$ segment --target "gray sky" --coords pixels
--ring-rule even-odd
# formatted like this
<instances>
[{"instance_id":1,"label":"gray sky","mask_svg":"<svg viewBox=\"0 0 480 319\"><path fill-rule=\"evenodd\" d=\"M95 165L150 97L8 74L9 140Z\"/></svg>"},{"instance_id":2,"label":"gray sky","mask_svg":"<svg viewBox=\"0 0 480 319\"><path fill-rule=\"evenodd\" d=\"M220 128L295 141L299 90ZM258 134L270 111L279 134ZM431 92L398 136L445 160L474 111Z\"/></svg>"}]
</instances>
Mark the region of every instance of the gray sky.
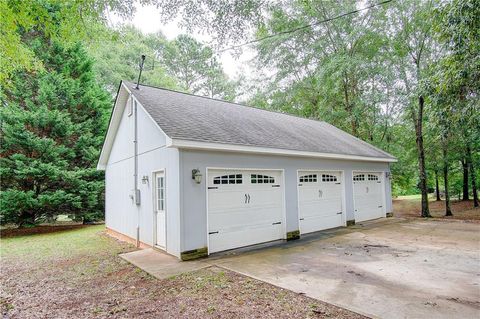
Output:
<instances>
[{"instance_id":1,"label":"gray sky","mask_svg":"<svg viewBox=\"0 0 480 319\"><path fill-rule=\"evenodd\" d=\"M136 13L132 20L124 20L113 14L108 15L113 26L124 23L131 24L140 30L145 34L160 31L170 40L182 33L187 33L177 26L177 22L171 22L167 24L161 23L158 9L154 5L146 6L142 6L138 4L136 6ZM249 74L251 73L246 62L253 57L253 51L247 48L246 48L241 56L237 59L231 56L229 52L222 53L220 57L224 70L229 77L233 79L238 73ZM211 39L208 35L190 34L198 40L204 43L208 43Z\"/></svg>"}]
</instances>

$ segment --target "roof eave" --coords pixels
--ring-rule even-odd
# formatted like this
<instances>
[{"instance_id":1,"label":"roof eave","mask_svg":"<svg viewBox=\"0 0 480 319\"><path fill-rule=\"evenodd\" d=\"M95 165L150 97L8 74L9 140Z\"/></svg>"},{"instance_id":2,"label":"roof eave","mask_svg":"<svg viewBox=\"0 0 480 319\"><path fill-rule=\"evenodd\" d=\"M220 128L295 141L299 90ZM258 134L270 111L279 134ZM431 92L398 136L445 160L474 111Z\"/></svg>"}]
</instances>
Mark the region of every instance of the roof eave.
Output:
<instances>
[{"instance_id":1,"label":"roof eave","mask_svg":"<svg viewBox=\"0 0 480 319\"><path fill-rule=\"evenodd\" d=\"M127 94L131 93L127 86L125 85L124 81L121 81L118 89L113 108L110 116L109 123L107 130L105 134L104 140L100 154L97 164L97 170L105 170L107 165L109 155L115 138L116 130L118 127L120 119L119 118L123 112L124 107L118 107L119 97L122 92L123 88Z\"/></svg>"},{"instance_id":2,"label":"roof eave","mask_svg":"<svg viewBox=\"0 0 480 319\"><path fill-rule=\"evenodd\" d=\"M167 145L167 147L171 147L183 149L194 149L214 151L235 152L246 153L265 154L289 156L308 157L329 159L348 160L358 161L379 162L393 163L399 161L395 158L383 157L374 157L354 155L315 152L283 149L263 147L231 144L208 142L172 138Z\"/></svg>"}]
</instances>

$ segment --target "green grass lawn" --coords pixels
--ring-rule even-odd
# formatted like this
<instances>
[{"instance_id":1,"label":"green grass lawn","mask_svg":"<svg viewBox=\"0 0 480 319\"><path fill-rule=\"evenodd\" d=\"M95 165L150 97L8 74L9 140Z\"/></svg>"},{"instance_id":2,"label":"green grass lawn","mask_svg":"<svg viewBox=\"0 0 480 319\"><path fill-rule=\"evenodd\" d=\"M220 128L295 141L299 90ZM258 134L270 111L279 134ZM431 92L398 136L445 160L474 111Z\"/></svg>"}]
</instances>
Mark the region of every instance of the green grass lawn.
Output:
<instances>
[{"instance_id":1,"label":"green grass lawn","mask_svg":"<svg viewBox=\"0 0 480 319\"><path fill-rule=\"evenodd\" d=\"M81 255L95 255L109 250L113 254L117 254L129 246L120 245L108 237L99 235L104 229L105 225L96 225L71 231L67 231L55 232L47 234L31 235L16 237L2 239L0 253L2 258L33 258L42 260L59 259L64 259Z\"/></svg>"},{"instance_id":2,"label":"green grass lawn","mask_svg":"<svg viewBox=\"0 0 480 319\"><path fill-rule=\"evenodd\" d=\"M421 199L421 194L416 194L412 195L406 195L398 196L394 199L405 200L410 200Z\"/></svg>"},{"instance_id":3,"label":"green grass lawn","mask_svg":"<svg viewBox=\"0 0 480 319\"><path fill-rule=\"evenodd\" d=\"M345 318L364 318L338 307L305 297L287 290L281 289L245 276L216 267L212 267L163 280L156 279L118 257L119 253L135 250L133 246L118 241L103 234L104 225L98 225L60 232L1 239L0 247L1 265L0 288L0 304L3 318L206 318L254 318L322 318L326 317Z\"/></svg>"}]
</instances>

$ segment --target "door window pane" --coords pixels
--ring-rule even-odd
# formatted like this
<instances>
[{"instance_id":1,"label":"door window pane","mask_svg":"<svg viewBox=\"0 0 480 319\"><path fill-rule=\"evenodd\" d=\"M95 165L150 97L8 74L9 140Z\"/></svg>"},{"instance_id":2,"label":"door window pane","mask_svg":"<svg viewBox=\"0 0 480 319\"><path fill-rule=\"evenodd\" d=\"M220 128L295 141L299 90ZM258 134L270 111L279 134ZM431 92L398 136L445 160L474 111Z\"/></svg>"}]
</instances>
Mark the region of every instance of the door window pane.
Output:
<instances>
[{"instance_id":1,"label":"door window pane","mask_svg":"<svg viewBox=\"0 0 480 319\"><path fill-rule=\"evenodd\" d=\"M164 177L162 176L158 176L157 179L157 188L155 193L157 198L156 199L157 210L161 210L162 211L164 210L165 202L165 184Z\"/></svg>"}]
</instances>

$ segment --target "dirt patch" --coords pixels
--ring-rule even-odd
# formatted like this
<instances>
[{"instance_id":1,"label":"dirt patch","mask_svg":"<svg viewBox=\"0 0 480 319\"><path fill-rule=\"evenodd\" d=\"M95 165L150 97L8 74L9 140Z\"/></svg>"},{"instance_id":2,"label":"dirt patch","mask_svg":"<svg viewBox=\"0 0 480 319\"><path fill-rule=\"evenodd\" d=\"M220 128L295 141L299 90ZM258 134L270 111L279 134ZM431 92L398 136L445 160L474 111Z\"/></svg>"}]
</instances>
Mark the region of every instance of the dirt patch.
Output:
<instances>
[{"instance_id":1,"label":"dirt patch","mask_svg":"<svg viewBox=\"0 0 480 319\"><path fill-rule=\"evenodd\" d=\"M441 201L429 200L429 207L432 217L439 219L454 220L460 220L476 222L480 222L480 208L473 208L473 201L451 201L451 205L453 216L445 216L445 201ZM394 217L415 218L420 218L421 204L420 199L394 199L393 202Z\"/></svg>"},{"instance_id":2,"label":"dirt patch","mask_svg":"<svg viewBox=\"0 0 480 319\"><path fill-rule=\"evenodd\" d=\"M4 239L2 243L2 249L0 285L0 304L3 318L260 318L366 318L360 315L332 305L217 267L211 267L163 280L158 280L121 259L118 254L134 250L133 247L104 235L99 226L61 233ZM38 253L45 257L38 259Z\"/></svg>"}]
</instances>

